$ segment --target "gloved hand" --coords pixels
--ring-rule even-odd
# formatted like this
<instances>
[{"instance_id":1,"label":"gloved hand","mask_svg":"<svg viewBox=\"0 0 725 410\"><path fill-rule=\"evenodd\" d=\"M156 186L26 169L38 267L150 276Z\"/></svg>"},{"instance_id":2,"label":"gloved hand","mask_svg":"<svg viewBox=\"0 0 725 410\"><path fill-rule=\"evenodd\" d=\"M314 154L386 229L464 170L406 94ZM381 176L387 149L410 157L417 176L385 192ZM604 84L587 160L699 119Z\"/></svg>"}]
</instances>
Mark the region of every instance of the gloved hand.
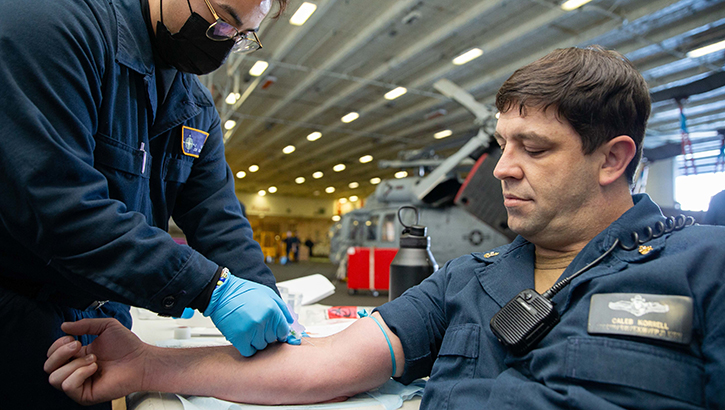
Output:
<instances>
[{"instance_id":1,"label":"gloved hand","mask_svg":"<svg viewBox=\"0 0 725 410\"><path fill-rule=\"evenodd\" d=\"M209 304L203 315L209 316L220 331L234 346L244 356L248 357L275 341L287 341L293 319L284 303L278 295L268 287L257 283L229 275L222 285L213 291Z\"/></svg>"}]
</instances>

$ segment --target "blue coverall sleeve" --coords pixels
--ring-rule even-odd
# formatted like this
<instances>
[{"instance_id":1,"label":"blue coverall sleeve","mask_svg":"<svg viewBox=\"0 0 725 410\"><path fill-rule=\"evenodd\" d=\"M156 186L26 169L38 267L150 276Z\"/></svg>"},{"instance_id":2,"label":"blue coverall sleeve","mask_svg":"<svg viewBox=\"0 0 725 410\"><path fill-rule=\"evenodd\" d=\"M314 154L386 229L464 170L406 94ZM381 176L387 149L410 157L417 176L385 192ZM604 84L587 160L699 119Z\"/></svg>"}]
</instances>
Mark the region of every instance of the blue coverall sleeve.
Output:
<instances>
[{"instance_id":1,"label":"blue coverall sleeve","mask_svg":"<svg viewBox=\"0 0 725 410\"><path fill-rule=\"evenodd\" d=\"M387 325L399 338L403 346L405 357L405 370L399 380L407 384L419 378L429 376L434 362L438 354L448 323L446 312L446 291L450 277L450 268L454 260L448 262L419 285L409 289L399 297L377 308Z\"/></svg>"},{"instance_id":2,"label":"blue coverall sleeve","mask_svg":"<svg viewBox=\"0 0 725 410\"><path fill-rule=\"evenodd\" d=\"M206 113L214 118L212 127L199 159L195 162L190 175L176 204L173 216L175 221L184 232L191 247L198 251L219 265L227 267L236 276L254 281L268 286L277 292L274 277L264 261L264 257L258 243L254 241L251 226L243 215L239 201L235 194L233 175L225 159L223 142L218 114L212 107Z\"/></svg>"},{"instance_id":3,"label":"blue coverall sleeve","mask_svg":"<svg viewBox=\"0 0 725 410\"><path fill-rule=\"evenodd\" d=\"M94 137L99 125L99 108L104 97L102 89L115 58L109 50L117 37L108 22L116 18L109 8L92 8L89 3L64 1L62 5L54 2L32 2L32 11L25 2L8 2L0 15L0 119L3 134L0 146L0 179L3 190L0 200L1 235L6 240L13 241L80 288L98 299L109 299L139 306L170 315L180 315L184 308L202 289L217 269L216 265L188 247L177 245L167 233L148 224L143 215L129 211L123 203L109 198L108 184L104 176L93 167L95 142ZM19 16L32 15L32 24Z\"/></svg>"}]
</instances>

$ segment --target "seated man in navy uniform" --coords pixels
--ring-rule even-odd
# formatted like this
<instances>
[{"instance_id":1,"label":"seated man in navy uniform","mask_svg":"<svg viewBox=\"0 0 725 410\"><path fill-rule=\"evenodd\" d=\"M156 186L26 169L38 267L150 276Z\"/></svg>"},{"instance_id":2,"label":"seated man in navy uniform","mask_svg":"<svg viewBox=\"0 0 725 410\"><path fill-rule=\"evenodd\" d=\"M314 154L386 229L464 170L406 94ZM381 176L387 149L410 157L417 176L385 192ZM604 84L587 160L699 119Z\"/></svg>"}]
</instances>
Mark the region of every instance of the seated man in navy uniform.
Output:
<instances>
[{"instance_id":1,"label":"seated man in navy uniform","mask_svg":"<svg viewBox=\"0 0 725 410\"><path fill-rule=\"evenodd\" d=\"M495 137L503 152L493 174L501 181L509 226L520 235L509 245L452 260L423 282L337 335L296 346L279 344L249 359L226 347L168 350L145 345L112 320L65 323L62 329L71 334L101 334L91 347L81 349L68 335L52 345L46 367L52 384L82 403L117 397L136 390L157 390L218 397L227 400L260 403L307 403L347 396L383 384L391 375L404 383L430 375L420 407L427 409L682 409L725 408L722 382L725 378L725 254L719 249L725 241L725 228L712 226L691 226L684 218L668 221L647 195L631 195L629 189L640 155L651 102L646 83L630 62L617 53L595 47L560 49L516 71L500 88L495 102L500 112ZM545 305L525 304L545 295L559 318L538 341L526 346L505 347L498 339L508 340L505 332L494 334L490 321L511 301L533 312ZM280 384L279 373L294 368ZM518 319L516 326L539 327Z\"/></svg>"}]
</instances>

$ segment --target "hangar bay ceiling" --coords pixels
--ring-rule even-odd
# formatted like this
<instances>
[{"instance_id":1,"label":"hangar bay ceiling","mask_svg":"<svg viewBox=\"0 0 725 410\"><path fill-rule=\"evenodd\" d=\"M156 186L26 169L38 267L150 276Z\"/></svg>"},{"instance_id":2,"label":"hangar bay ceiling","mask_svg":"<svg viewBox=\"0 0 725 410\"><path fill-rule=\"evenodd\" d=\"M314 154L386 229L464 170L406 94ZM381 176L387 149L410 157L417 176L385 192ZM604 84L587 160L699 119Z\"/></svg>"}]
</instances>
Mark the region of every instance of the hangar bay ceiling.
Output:
<instances>
[{"instance_id":1,"label":"hangar bay ceiling","mask_svg":"<svg viewBox=\"0 0 725 410\"><path fill-rule=\"evenodd\" d=\"M461 86L481 102L490 105L499 86L514 70L557 48L597 44L620 51L640 69L650 86L653 98L653 110L644 144L654 158L676 154L681 140L680 100L694 152L720 149L719 129L725 129L725 50L695 57L688 52L725 40L725 0L595 0L577 9L565 12L558 2L546 0L310 0L318 7L306 23L296 27L288 21L303 1L291 0L287 11L278 20L266 19L258 34L265 48L245 56L234 55L218 72L200 78L211 90L226 130L226 154L233 173L244 172L245 177L237 180L237 192L255 192L275 186L277 195L338 198L353 195L363 198L374 190L371 178L391 179L400 168L379 169L378 161L398 159L399 152L431 148L442 158L456 150L475 134L474 116L461 105L437 92L432 85L443 77ZM453 64L454 58L476 47L483 54L463 65ZM251 76L250 70L259 60L269 64L260 76ZM384 94L403 86L407 92L394 99L386 99ZM343 123L342 118L353 111L359 115L355 120ZM250 172L251 165L259 166L258 172ZM336 188L333 193L325 193L328 187Z\"/></svg>"}]
</instances>

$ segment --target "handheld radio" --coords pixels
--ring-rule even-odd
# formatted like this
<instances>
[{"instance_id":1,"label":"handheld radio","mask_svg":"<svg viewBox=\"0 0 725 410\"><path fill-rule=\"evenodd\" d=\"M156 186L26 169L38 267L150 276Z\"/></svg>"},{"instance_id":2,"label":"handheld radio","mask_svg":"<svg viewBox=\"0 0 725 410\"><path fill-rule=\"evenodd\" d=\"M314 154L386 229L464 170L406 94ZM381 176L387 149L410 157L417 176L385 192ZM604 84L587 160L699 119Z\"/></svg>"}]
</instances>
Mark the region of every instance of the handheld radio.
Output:
<instances>
[{"instance_id":1,"label":"handheld radio","mask_svg":"<svg viewBox=\"0 0 725 410\"><path fill-rule=\"evenodd\" d=\"M560 317L552 302L532 289L527 289L521 292L504 306L490 321L491 329L500 342L516 355L524 354L539 342L559 321Z\"/></svg>"}]
</instances>

